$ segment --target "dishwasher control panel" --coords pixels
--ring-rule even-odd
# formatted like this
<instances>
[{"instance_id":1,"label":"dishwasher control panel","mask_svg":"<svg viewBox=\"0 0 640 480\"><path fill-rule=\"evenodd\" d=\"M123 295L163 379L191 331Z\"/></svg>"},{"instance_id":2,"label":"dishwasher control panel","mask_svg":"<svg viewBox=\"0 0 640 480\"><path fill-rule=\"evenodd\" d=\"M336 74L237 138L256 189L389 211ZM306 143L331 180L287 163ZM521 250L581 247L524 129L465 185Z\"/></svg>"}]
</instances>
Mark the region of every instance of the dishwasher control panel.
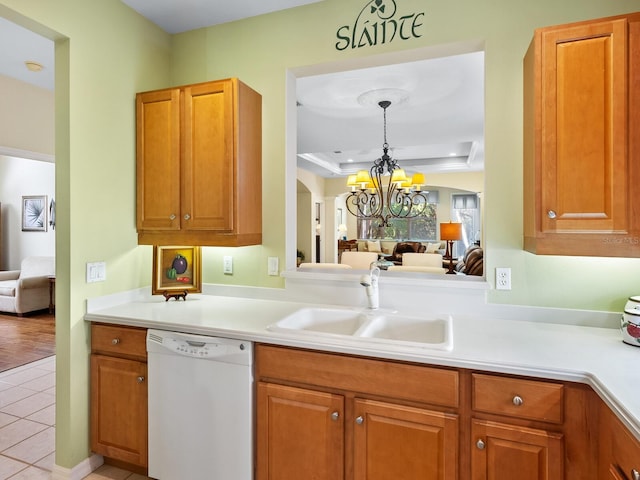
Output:
<instances>
[{"instance_id":1,"label":"dishwasher control panel","mask_svg":"<svg viewBox=\"0 0 640 480\"><path fill-rule=\"evenodd\" d=\"M232 339L168 332L149 330L147 334L147 352L155 351L159 353L168 353L195 358L215 360L229 363L246 364L251 364L253 354L250 342Z\"/></svg>"}]
</instances>

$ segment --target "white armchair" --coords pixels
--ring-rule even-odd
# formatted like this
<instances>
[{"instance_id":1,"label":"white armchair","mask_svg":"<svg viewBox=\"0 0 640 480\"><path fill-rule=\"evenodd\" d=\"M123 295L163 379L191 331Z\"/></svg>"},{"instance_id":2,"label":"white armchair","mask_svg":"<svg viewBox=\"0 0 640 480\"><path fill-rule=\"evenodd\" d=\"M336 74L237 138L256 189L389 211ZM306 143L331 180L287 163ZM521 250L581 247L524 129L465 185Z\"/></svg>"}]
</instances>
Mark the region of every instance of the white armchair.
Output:
<instances>
[{"instance_id":1,"label":"white armchair","mask_svg":"<svg viewBox=\"0 0 640 480\"><path fill-rule=\"evenodd\" d=\"M354 269L369 270L371 263L377 261L378 257L378 253L374 252L366 252L346 251L342 253L341 260L340 264L350 265Z\"/></svg>"},{"instance_id":2,"label":"white armchair","mask_svg":"<svg viewBox=\"0 0 640 480\"><path fill-rule=\"evenodd\" d=\"M0 271L0 311L4 312L15 313L20 316L33 311L48 309L49 305L49 277L55 275L55 257L33 257L24 258L21 263L21 269L12 271Z\"/></svg>"}]
</instances>

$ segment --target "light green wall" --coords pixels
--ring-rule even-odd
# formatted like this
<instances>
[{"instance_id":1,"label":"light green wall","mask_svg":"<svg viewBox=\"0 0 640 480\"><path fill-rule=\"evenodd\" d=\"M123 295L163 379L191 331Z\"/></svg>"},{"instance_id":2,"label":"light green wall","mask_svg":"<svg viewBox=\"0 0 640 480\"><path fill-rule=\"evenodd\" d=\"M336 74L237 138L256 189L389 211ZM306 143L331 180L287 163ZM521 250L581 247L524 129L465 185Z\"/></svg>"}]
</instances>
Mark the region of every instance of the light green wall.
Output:
<instances>
[{"instance_id":1,"label":"light green wall","mask_svg":"<svg viewBox=\"0 0 640 480\"><path fill-rule=\"evenodd\" d=\"M57 284L56 300L57 376L56 464L71 468L89 455L88 430L89 326L83 320L86 299L150 284L151 258L150 248L137 247L135 227L135 131L134 100L136 91L160 87L169 84L170 37L117 0L54 0L45 2L33 0L0 0L0 15L56 41L56 109L55 130L57 226L56 230ZM105 261L107 265L107 282L85 284L85 264L90 261Z\"/></svg>"},{"instance_id":2,"label":"light green wall","mask_svg":"<svg viewBox=\"0 0 640 480\"><path fill-rule=\"evenodd\" d=\"M263 94L264 133L265 219L264 248L283 259L284 253L284 217L285 113L286 72L304 66L331 63L331 68L346 70L374 55L396 53L444 45L483 44L486 54L486 190L484 198L487 279L493 285L495 267L512 267L513 287L511 291L489 291L490 302L514 304L607 310L620 310L629 295L637 294L640 288L640 260L634 259L535 256L522 250L522 60L535 28L545 26L635 11L639 8L636 0L578 0L554 1L498 0L490 3L465 0L454 3L431 0L395 0L400 10L407 13L425 12L422 38L353 50L337 51L334 47L338 27L352 23L367 0L327 0L313 5L177 35L173 39L173 83L187 83L219 77L238 76ZM221 274L204 280L219 281ZM243 283L256 282L242 276ZM266 262L263 254L258 267ZM347 59L354 63L346 67ZM215 250L210 256L217 258Z\"/></svg>"},{"instance_id":3,"label":"light green wall","mask_svg":"<svg viewBox=\"0 0 640 480\"><path fill-rule=\"evenodd\" d=\"M492 302L610 310L620 310L627 296L638 293L640 264L638 259L593 259L538 257L521 251L522 169L522 57L535 27L638 10L637 0L541 0L534 2L519 0L474 1L396 0L403 11L425 13L424 37L375 47L339 52L334 49L336 28L352 22L366 0L329 0L304 7L170 37L117 0L0 0L0 15L56 41L56 93L57 305L57 377L56 464L70 468L88 456L88 419L89 331L83 319L86 299L150 284L151 248L136 246L135 221L135 156L134 93L138 91L219 78L237 76L263 94L263 148L264 246L238 249L205 249L203 256L204 281L281 286L281 279L266 276L266 257L274 254L284 259L285 213L285 82L287 69L458 42L484 42L486 49L486 234L488 274L492 282L494 266L510 266L513 270L513 291L489 293ZM107 282L89 285L84 282L86 261L107 261ZM235 276L224 277L217 266L222 255L233 253Z\"/></svg>"}]
</instances>

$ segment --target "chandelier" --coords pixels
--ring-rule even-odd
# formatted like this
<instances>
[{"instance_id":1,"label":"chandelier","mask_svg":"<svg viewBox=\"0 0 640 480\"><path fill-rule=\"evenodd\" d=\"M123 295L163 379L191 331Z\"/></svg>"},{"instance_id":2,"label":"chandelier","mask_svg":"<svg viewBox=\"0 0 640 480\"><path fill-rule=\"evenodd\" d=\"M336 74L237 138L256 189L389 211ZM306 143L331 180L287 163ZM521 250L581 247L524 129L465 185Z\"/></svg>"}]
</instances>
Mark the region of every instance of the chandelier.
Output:
<instances>
[{"instance_id":1,"label":"chandelier","mask_svg":"<svg viewBox=\"0 0 640 480\"><path fill-rule=\"evenodd\" d=\"M347 185L352 189L346 200L347 211L353 215L365 220L377 220L379 227L389 227L389 221L394 218L413 218L423 213L428 202L428 191L421 190L425 183L424 173L416 173L410 178L406 176L405 172L388 153L386 111L391 104L387 99L377 103L383 109L384 131L383 155L374 162L370 170L360 170L356 174L348 176Z\"/></svg>"}]
</instances>

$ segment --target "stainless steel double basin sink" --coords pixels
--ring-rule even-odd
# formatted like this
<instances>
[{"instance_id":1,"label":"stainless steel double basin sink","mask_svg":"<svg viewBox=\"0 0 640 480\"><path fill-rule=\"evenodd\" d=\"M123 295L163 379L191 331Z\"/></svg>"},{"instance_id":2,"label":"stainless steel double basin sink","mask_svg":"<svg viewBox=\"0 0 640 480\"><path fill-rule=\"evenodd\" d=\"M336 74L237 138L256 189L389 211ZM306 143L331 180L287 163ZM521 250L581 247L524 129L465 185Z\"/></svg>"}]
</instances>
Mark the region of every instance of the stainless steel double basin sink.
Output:
<instances>
[{"instance_id":1,"label":"stainless steel double basin sink","mask_svg":"<svg viewBox=\"0 0 640 480\"><path fill-rule=\"evenodd\" d=\"M268 331L292 334L304 337L329 338L350 342L355 341L380 346L445 350L451 350L453 346L452 319L450 315L444 315L433 318L425 318L418 316L409 316L375 310L340 308L309 307L300 309L279 321L267 327Z\"/></svg>"}]
</instances>

